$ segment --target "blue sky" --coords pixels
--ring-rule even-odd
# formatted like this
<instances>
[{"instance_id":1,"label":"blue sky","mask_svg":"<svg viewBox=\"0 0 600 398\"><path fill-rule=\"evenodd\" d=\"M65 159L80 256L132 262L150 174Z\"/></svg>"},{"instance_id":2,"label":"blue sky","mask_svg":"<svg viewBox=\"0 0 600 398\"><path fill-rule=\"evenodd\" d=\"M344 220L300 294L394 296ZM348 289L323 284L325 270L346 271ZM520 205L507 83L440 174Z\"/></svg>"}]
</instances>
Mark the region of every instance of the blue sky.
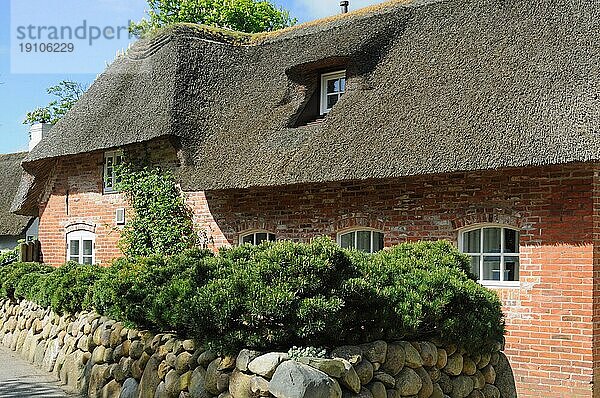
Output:
<instances>
[{"instance_id":1,"label":"blue sky","mask_svg":"<svg viewBox=\"0 0 600 398\"><path fill-rule=\"evenodd\" d=\"M35 41L27 38L18 41L19 26L69 26L73 29L82 25L82 21L101 29L126 26L129 20L140 20L144 15L147 4L145 0L0 0L0 153L9 153L27 149L28 126L22 124L23 118L28 111L47 104L52 98L46 94L46 89L62 80L72 80L89 85L114 57L116 52L125 48L130 40L126 37L111 40L99 39L89 46L89 37L82 41L75 41L77 55L69 54L43 55L21 52L20 45ZM287 9L301 22L312 20L339 12L339 0L275 0L274 3ZM359 8L367 5L381 2L383 0L351 0L351 8ZM28 36L31 31L25 30Z\"/></svg>"}]
</instances>

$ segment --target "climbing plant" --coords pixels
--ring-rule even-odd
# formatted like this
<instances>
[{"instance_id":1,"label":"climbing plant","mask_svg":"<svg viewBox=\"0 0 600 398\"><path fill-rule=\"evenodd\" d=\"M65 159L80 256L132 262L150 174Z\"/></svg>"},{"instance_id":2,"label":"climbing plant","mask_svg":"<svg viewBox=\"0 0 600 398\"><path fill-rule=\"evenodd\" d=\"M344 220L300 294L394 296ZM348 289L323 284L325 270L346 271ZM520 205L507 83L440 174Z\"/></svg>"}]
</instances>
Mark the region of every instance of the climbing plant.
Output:
<instances>
[{"instance_id":1,"label":"climbing plant","mask_svg":"<svg viewBox=\"0 0 600 398\"><path fill-rule=\"evenodd\" d=\"M123 193L131 206L133 213L122 231L119 245L124 254L128 256L147 256L157 254L172 255L197 246L199 242L199 238L193 226L193 213L186 203L172 173L168 171L164 171L157 167L148 166L136 168L130 164L126 163L118 167L117 172L118 178L117 189Z\"/></svg>"}]
</instances>

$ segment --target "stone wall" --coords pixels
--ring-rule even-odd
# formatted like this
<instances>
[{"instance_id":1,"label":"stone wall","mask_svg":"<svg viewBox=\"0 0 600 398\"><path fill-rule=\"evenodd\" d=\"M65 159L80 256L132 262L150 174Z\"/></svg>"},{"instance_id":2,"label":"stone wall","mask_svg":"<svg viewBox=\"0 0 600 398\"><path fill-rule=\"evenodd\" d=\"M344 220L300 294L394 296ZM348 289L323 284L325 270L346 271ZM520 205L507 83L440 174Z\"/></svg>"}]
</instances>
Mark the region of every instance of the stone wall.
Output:
<instances>
[{"instance_id":1,"label":"stone wall","mask_svg":"<svg viewBox=\"0 0 600 398\"><path fill-rule=\"evenodd\" d=\"M359 346L345 346L334 349L325 357L302 356L302 349L292 349L289 353L243 350L236 356L219 356L203 349L192 340L182 340L169 333L156 334L126 328L123 324L94 313L83 312L74 316L60 316L29 302L15 303L8 301L0 302L0 341L37 366L56 375L65 385L90 397L115 398L213 398L239 398L262 397L293 398L335 398L339 397L382 398L410 397L415 398L516 398L512 372L504 353L497 351L491 354L471 356L455 346L429 342L375 342Z\"/></svg>"}]
</instances>

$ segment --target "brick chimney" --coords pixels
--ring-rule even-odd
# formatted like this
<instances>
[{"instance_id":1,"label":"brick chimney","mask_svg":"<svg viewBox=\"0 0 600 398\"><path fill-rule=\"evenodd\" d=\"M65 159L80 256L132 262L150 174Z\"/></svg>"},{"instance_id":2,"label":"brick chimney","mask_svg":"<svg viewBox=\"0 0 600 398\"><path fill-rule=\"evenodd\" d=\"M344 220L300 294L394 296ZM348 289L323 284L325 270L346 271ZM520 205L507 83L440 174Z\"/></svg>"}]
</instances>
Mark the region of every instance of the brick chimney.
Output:
<instances>
[{"instance_id":1,"label":"brick chimney","mask_svg":"<svg viewBox=\"0 0 600 398\"><path fill-rule=\"evenodd\" d=\"M31 151L47 134L50 130L53 125L48 123L37 123L31 126L30 125L29 136L29 151Z\"/></svg>"}]
</instances>

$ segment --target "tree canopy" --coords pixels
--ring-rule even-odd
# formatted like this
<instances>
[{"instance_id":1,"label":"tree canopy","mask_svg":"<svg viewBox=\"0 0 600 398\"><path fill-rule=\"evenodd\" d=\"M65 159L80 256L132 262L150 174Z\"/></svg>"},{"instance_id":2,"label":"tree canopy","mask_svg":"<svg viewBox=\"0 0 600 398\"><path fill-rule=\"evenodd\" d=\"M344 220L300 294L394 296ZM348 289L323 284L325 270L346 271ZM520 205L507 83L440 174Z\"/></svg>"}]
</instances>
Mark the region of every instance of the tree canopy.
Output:
<instances>
[{"instance_id":1,"label":"tree canopy","mask_svg":"<svg viewBox=\"0 0 600 398\"><path fill-rule=\"evenodd\" d=\"M26 117L23 123L32 125L38 123L47 123L54 124L67 113L85 92L87 88L83 85L73 81L65 80L47 89L47 93L58 98L50 102L47 106L38 108L32 111L27 113Z\"/></svg>"},{"instance_id":2,"label":"tree canopy","mask_svg":"<svg viewBox=\"0 0 600 398\"><path fill-rule=\"evenodd\" d=\"M148 17L136 23L132 22L130 26L130 32L137 36L141 36L158 28L172 24L182 22L202 24L251 33L256 33L281 29L296 24L296 19L290 17L289 12L273 4L267 0L147 0L149 6Z\"/></svg>"}]
</instances>

